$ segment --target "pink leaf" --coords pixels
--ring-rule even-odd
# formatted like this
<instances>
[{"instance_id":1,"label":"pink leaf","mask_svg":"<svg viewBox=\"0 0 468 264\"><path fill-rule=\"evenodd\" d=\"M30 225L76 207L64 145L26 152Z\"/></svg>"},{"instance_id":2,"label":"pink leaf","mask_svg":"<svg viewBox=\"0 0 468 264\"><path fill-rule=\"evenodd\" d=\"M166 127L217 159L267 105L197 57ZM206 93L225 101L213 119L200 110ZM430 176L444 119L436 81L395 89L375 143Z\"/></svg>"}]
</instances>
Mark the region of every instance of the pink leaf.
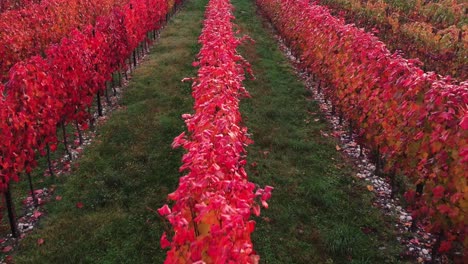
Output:
<instances>
[{"instance_id":1,"label":"pink leaf","mask_svg":"<svg viewBox=\"0 0 468 264\"><path fill-rule=\"evenodd\" d=\"M171 243L170 242L167 238L166 232L164 232L160 240L161 245L161 249L162 247L163 249L169 247L170 247Z\"/></svg>"},{"instance_id":2,"label":"pink leaf","mask_svg":"<svg viewBox=\"0 0 468 264\"><path fill-rule=\"evenodd\" d=\"M4 253L10 252L13 248L12 246L7 246L3 248L2 251Z\"/></svg>"},{"instance_id":3,"label":"pink leaf","mask_svg":"<svg viewBox=\"0 0 468 264\"><path fill-rule=\"evenodd\" d=\"M171 209L167 206L169 205L164 205L164 206L158 209L157 208L158 213L162 216L165 216L171 213Z\"/></svg>"},{"instance_id":4,"label":"pink leaf","mask_svg":"<svg viewBox=\"0 0 468 264\"><path fill-rule=\"evenodd\" d=\"M34 210L33 217L37 219L38 218L43 215L42 214L41 212L36 210L35 212Z\"/></svg>"},{"instance_id":5,"label":"pink leaf","mask_svg":"<svg viewBox=\"0 0 468 264\"><path fill-rule=\"evenodd\" d=\"M464 114L466 115L464 116L459 124L462 129L464 130L468 130L468 114Z\"/></svg>"},{"instance_id":6,"label":"pink leaf","mask_svg":"<svg viewBox=\"0 0 468 264\"><path fill-rule=\"evenodd\" d=\"M435 187L432 191L433 191L434 198L439 199L443 197L444 193L444 187L440 186Z\"/></svg>"}]
</instances>

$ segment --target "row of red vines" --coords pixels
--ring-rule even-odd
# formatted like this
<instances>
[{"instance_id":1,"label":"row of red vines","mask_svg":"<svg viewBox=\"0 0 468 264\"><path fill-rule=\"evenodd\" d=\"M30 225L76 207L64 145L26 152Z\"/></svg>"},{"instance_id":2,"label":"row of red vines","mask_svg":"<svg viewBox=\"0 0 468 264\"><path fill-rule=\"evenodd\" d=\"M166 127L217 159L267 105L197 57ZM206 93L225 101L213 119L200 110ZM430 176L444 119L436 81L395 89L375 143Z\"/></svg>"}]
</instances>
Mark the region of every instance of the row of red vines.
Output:
<instances>
[{"instance_id":1,"label":"row of red vines","mask_svg":"<svg viewBox=\"0 0 468 264\"><path fill-rule=\"evenodd\" d=\"M397 173L406 174L417 187L415 191L411 190L406 193L406 197L413 203L412 212L414 219L429 219L427 226L429 231L439 235L442 241L438 248L441 252L450 250L453 240L463 241L468 249L466 218L468 206L467 180L468 174L468 81L457 85L451 82L449 78L442 78L431 72L426 73L412 63L397 54L391 54L384 44L371 34L367 33L332 16L327 8L311 3L307 0L257 0L258 5L272 22L294 53L300 57L301 67L328 85L322 90L337 110L349 120L360 140L385 160L385 171L391 175Z\"/></svg>"},{"instance_id":2,"label":"row of red vines","mask_svg":"<svg viewBox=\"0 0 468 264\"><path fill-rule=\"evenodd\" d=\"M82 29L89 25L95 26L98 17L109 15L115 7L123 8L124 5L129 3L129 0L43 0L29 5L21 9L8 11L0 14L0 58L0 81L5 81L9 69L16 63L36 55L44 54L45 51L51 44L60 42L61 38L68 37L73 28Z\"/></svg>"},{"instance_id":3,"label":"row of red vines","mask_svg":"<svg viewBox=\"0 0 468 264\"><path fill-rule=\"evenodd\" d=\"M89 116L88 109L92 105L93 97L101 95L106 87L106 81L110 81L113 74L141 41L148 41L146 33L159 28L166 18L166 0L131 0L126 6L114 8L110 15L98 17L95 27L89 26L81 31L75 30L58 44L50 46L46 51L46 57L35 56L27 60L15 64L10 71L8 81L5 85L0 84L0 192L6 191L11 180L18 181L19 173L30 172L37 164L38 155L45 155L47 149L54 151L57 145L57 126L74 123L85 130Z\"/></svg>"},{"instance_id":4,"label":"row of red vines","mask_svg":"<svg viewBox=\"0 0 468 264\"><path fill-rule=\"evenodd\" d=\"M245 77L243 69L251 66L236 52L236 48L242 40L236 38L233 31L233 23L232 6L228 0L210 0L206 11L203 30L199 40L202 45L195 66L200 66L198 76L193 84L194 109L195 114L183 114L188 130L174 139L173 147L181 146L188 151L183 157L180 171L189 171L186 175L180 178L179 186L176 191L168 195L169 199L175 201L172 211L166 204L158 212L167 218L174 229L162 235L161 247L171 247L167 254L166 263L258 263L259 257L254 251L250 236L254 230L255 222L249 219L252 211L256 216L260 214L260 202L264 207L268 207L266 200L270 198L272 188L268 186L263 189L256 189L255 184L249 182L244 167L246 163L246 146L251 143L246 128L242 124L239 108L240 97L249 96L242 83Z\"/></svg>"}]
</instances>

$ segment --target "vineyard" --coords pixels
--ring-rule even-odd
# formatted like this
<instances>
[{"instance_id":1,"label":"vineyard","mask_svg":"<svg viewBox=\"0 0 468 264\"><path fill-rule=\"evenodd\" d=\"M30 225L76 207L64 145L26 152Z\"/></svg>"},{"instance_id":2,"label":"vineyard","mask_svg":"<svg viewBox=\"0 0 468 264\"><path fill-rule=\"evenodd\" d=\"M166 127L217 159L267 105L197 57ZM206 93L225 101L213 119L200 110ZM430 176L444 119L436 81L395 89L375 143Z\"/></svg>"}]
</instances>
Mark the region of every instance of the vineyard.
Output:
<instances>
[{"instance_id":1,"label":"vineyard","mask_svg":"<svg viewBox=\"0 0 468 264\"><path fill-rule=\"evenodd\" d=\"M0 192L3 198L0 209L0 263L421 263L465 263L468 252L467 200L468 158L467 5L462 1L255 0L44 0L40 1L2 1L0 5Z\"/></svg>"}]
</instances>

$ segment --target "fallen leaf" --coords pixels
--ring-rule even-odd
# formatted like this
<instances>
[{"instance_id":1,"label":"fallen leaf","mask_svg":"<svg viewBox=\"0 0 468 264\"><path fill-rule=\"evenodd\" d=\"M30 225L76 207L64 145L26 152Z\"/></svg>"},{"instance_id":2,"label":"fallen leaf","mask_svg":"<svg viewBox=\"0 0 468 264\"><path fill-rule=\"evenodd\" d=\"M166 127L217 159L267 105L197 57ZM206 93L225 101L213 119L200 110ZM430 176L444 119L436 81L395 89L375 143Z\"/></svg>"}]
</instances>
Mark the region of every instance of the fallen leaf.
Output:
<instances>
[{"instance_id":1,"label":"fallen leaf","mask_svg":"<svg viewBox=\"0 0 468 264\"><path fill-rule=\"evenodd\" d=\"M36 210L35 212L34 210L33 217L37 219L38 218L43 215L42 214L41 212Z\"/></svg>"},{"instance_id":2,"label":"fallen leaf","mask_svg":"<svg viewBox=\"0 0 468 264\"><path fill-rule=\"evenodd\" d=\"M335 146L337 147L335 147L337 151L340 151L341 149L341 147L337 145Z\"/></svg>"},{"instance_id":3,"label":"fallen leaf","mask_svg":"<svg viewBox=\"0 0 468 264\"><path fill-rule=\"evenodd\" d=\"M7 246L3 248L2 251L4 253L10 252L13 248L12 246Z\"/></svg>"},{"instance_id":4,"label":"fallen leaf","mask_svg":"<svg viewBox=\"0 0 468 264\"><path fill-rule=\"evenodd\" d=\"M58 194L55 198L56 201L58 201L62 200L62 196L58 196Z\"/></svg>"},{"instance_id":5,"label":"fallen leaf","mask_svg":"<svg viewBox=\"0 0 468 264\"><path fill-rule=\"evenodd\" d=\"M370 191L373 191L374 189L375 188L371 185L367 185L367 189Z\"/></svg>"},{"instance_id":6,"label":"fallen leaf","mask_svg":"<svg viewBox=\"0 0 468 264\"><path fill-rule=\"evenodd\" d=\"M43 238L39 238L37 241L37 245L39 245L39 246L43 244L44 244L44 239Z\"/></svg>"},{"instance_id":7,"label":"fallen leaf","mask_svg":"<svg viewBox=\"0 0 468 264\"><path fill-rule=\"evenodd\" d=\"M329 134L324 132L321 130L320 131L321 135L325 137L329 137Z\"/></svg>"},{"instance_id":8,"label":"fallen leaf","mask_svg":"<svg viewBox=\"0 0 468 264\"><path fill-rule=\"evenodd\" d=\"M332 136L336 137L340 137L341 136L343 132L341 131L334 131L332 134Z\"/></svg>"},{"instance_id":9,"label":"fallen leaf","mask_svg":"<svg viewBox=\"0 0 468 264\"><path fill-rule=\"evenodd\" d=\"M76 205L76 207L80 209L83 208L84 204L81 202L77 202Z\"/></svg>"}]
</instances>

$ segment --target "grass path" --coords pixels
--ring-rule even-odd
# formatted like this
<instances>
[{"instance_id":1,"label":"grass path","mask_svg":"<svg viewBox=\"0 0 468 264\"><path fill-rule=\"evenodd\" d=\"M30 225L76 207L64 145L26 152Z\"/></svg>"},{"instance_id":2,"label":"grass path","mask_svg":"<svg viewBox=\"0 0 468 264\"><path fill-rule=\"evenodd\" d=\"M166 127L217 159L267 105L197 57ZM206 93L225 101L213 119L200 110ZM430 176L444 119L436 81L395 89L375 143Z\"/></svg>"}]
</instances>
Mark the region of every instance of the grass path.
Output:
<instances>
[{"instance_id":1,"label":"grass path","mask_svg":"<svg viewBox=\"0 0 468 264\"><path fill-rule=\"evenodd\" d=\"M125 109L115 112L101 129L96 143L85 152L78 169L70 176L58 179L57 194L64 199L47 205L48 216L41 223L41 228L26 238L14 258L16 263L162 263L166 252L160 249L159 240L163 230L161 220L146 207L157 208L166 203L166 195L176 189L182 152L170 148L171 140L185 129L180 114L191 111L192 102L189 85L180 82L181 78L195 76L195 70L191 65L199 48L197 44L206 0L189 0L183 9L162 32L160 41L152 50L149 59L138 68L122 100ZM318 106L311 100L303 85L299 82L268 31L264 28L251 0L233 0L238 24L243 32L255 39L256 45L245 44L240 51L252 65L258 80L244 82L253 97L243 101L241 110L255 142L248 150L249 163L258 163L248 168L251 181L263 186L267 184L275 187L269 210L263 210L253 237L255 248L261 256L261 263L382 263L386 260L397 264L398 246L379 212L371 207L371 198L364 187L353 181L351 168L335 149L335 141L321 136L320 132L328 129L319 112ZM45 243L38 247L36 240L43 237ZM85 204L81 210L75 207L77 201ZM364 234L363 229L372 230L370 234Z\"/></svg>"}]
</instances>

